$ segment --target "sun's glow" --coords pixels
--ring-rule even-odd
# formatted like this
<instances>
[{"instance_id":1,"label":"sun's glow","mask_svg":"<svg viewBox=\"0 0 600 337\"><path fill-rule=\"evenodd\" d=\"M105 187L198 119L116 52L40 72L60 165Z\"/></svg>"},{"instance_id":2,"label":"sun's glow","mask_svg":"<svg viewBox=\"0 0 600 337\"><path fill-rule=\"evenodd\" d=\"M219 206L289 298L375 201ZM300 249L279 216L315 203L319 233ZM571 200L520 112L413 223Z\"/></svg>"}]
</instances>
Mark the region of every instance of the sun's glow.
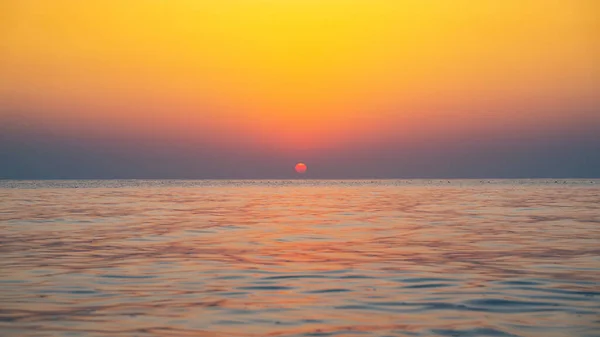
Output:
<instances>
[{"instance_id":1,"label":"sun's glow","mask_svg":"<svg viewBox=\"0 0 600 337\"><path fill-rule=\"evenodd\" d=\"M306 164L302 163L298 163L295 167L295 171L298 173L302 174L306 172L307 171L307 167Z\"/></svg>"},{"instance_id":2,"label":"sun's glow","mask_svg":"<svg viewBox=\"0 0 600 337\"><path fill-rule=\"evenodd\" d=\"M287 152L297 149L320 149L337 144L354 144L362 140L464 132L503 125L530 125L535 128L600 118L588 108L596 100L600 79L598 56L598 8L595 1L543 0L470 1L424 0L223 0L153 1L7 0L0 7L0 102L6 111L24 111L41 125L72 133L136 136L150 134L166 138L186 137L220 143L242 140L255 148L280 148ZM579 114L578 118L564 115L563 110Z\"/></svg>"}]
</instances>

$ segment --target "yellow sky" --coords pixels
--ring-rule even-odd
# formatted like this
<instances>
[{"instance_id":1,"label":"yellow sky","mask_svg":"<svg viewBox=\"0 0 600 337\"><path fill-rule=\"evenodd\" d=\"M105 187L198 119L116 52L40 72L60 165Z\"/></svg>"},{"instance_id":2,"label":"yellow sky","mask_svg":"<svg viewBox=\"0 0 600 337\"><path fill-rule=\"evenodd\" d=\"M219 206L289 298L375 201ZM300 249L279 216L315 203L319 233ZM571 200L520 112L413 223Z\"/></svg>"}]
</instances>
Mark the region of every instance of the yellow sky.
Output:
<instances>
[{"instance_id":1,"label":"yellow sky","mask_svg":"<svg viewBox=\"0 0 600 337\"><path fill-rule=\"evenodd\" d=\"M123 128L135 133L133 125L160 124L168 132L216 132L240 132L251 135L269 135L269 141L301 142L310 140L341 139L351 134L393 132L399 123L416 127L428 123L466 125L484 115L498 121L536 119L559 123L569 117L563 111L571 107L584 118L597 118L578 106L594 105L600 76L598 40L600 6L593 0L410 0L94 0L7 0L0 5L0 104L39 119L75 128L90 125Z\"/></svg>"}]
</instances>

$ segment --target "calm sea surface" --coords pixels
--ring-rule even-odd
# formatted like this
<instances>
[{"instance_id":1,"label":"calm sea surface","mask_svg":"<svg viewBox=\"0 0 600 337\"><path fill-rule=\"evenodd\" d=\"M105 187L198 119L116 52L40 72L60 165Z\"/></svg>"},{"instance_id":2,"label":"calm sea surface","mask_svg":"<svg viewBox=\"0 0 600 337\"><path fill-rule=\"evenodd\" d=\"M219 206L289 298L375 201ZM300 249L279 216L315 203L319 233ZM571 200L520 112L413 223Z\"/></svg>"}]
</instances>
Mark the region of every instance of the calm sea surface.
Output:
<instances>
[{"instance_id":1,"label":"calm sea surface","mask_svg":"<svg viewBox=\"0 0 600 337\"><path fill-rule=\"evenodd\" d=\"M239 181L132 181L0 181L0 336L500 336L600 336L600 180L531 180Z\"/></svg>"}]
</instances>

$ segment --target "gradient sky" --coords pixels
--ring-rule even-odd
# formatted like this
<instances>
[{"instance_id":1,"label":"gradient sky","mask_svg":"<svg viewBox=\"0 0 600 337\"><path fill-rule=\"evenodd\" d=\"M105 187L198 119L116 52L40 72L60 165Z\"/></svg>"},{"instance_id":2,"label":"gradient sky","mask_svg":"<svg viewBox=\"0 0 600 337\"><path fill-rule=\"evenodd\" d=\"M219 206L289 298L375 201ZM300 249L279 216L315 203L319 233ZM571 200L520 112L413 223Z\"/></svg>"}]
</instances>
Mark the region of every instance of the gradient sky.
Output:
<instances>
[{"instance_id":1,"label":"gradient sky","mask_svg":"<svg viewBox=\"0 0 600 337\"><path fill-rule=\"evenodd\" d=\"M7 0L0 2L0 178L294 178L294 166L299 160L308 163L310 178L413 178L600 177L600 4L594 0L194 0Z\"/></svg>"}]
</instances>

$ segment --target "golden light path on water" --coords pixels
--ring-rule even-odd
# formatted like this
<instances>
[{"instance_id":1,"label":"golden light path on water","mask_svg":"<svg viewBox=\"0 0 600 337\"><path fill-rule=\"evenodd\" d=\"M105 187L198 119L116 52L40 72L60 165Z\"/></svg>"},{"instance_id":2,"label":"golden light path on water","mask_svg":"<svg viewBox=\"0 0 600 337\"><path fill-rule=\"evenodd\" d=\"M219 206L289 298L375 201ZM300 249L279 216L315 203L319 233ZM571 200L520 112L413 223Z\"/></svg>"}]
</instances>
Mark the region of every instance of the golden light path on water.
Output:
<instances>
[{"instance_id":1,"label":"golden light path on water","mask_svg":"<svg viewBox=\"0 0 600 337\"><path fill-rule=\"evenodd\" d=\"M298 181L96 181L0 182L0 336L460 336L594 336L600 329L600 212L600 180L549 181Z\"/></svg>"}]
</instances>

